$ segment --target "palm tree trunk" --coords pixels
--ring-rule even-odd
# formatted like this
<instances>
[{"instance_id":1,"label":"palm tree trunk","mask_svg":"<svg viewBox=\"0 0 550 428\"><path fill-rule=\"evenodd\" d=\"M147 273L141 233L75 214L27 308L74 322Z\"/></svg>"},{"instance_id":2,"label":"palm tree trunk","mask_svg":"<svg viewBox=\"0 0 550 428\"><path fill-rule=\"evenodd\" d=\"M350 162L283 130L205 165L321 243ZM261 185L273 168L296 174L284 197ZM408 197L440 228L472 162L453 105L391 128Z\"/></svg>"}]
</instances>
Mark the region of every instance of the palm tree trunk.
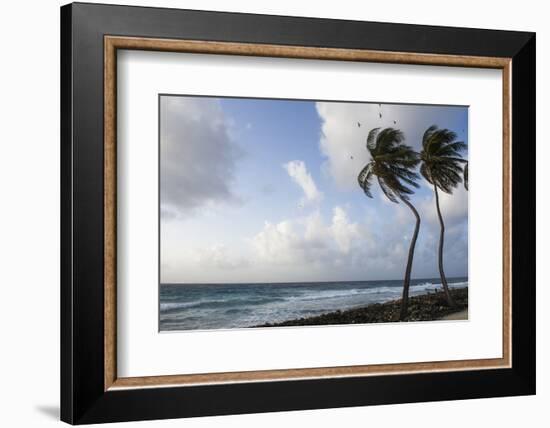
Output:
<instances>
[{"instance_id":1,"label":"palm tree trunk","mask_svg":"<svg viewBox=\"0 0 550 428\"><path fill-rule=\"evenodd\" d=\"M434 183L434 189L435 195L436 205L440 226L440 235L438 255L438 261L440 276L443 287L446 297L449 306L455 306L454 302L450 294L443 267L443 257L444 237L445 227L440 209L438 191L437 187Z\"/></svg>"},{"instance_id":2,"label":"palm tree trunk","mask_svg":"<svg viewBox=\"0 0 550 428\"><path fill-rule=\"evenodd\" d=\"M416 218L416 223L415 228L412 239L410 244L408 257L404 280L403 290L402 295L402 300L400 314L400 320L402 321L406 319L408 310L408 303L411 273L414 254L415 246L419 231L420 223L420 217L417 211L414 207L407 199L401 198L401 199L412 211Z\"/></svg>"}]
</instances>

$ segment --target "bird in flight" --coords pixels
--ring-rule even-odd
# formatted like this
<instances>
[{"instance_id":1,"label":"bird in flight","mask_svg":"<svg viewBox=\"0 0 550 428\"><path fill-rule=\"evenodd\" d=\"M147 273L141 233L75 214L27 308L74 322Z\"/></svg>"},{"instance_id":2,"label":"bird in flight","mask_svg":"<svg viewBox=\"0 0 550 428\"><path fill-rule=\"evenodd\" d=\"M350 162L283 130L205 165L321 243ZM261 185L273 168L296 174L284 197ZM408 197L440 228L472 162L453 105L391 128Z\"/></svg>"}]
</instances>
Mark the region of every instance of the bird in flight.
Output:
<instances>
[{"instance_id":1,"label":"bird in flight","mask_svg":"<svg viewBox=\"0 0 550 428\"><path fill-rule=\"evenodd\" d=\"M358 121L357 123L357 126L360 127L361 127L361 125Z\"/></svg>"}]
</instances>

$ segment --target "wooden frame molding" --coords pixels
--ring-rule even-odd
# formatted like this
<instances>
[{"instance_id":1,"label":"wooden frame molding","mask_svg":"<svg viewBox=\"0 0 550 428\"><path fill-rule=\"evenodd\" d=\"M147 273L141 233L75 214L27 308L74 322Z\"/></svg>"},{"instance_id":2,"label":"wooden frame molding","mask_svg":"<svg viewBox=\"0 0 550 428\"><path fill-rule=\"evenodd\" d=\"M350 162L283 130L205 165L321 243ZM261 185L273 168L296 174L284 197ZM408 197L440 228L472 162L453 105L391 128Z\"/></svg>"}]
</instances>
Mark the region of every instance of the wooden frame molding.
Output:
<instances>
[{"instance_id":1,"label":"wooden frame molding","mask_svg":"<svg viewBox=\"0 0 550 428\"><path fill-rule=\"evenodd\" d=\"M105 36L104 41L104 391L112 389L195 385L318 378L354 377L386 374L390 375L412 373L507 368L511 367L512 331L511 307L512 247L512 207L511 203L512 187L511 152L511 96L512 62L510 58L429 54L276 45L222 42ZM255 371L123 378L117 378L116 355L117 332L116 309L116 211L117 172L116 167L116 111L117 49L122 49L250 56L410 64L486 68L501 69L503 85L503 289L503 341L502 358L396 364Z\"/></svg>"}]
</instances>

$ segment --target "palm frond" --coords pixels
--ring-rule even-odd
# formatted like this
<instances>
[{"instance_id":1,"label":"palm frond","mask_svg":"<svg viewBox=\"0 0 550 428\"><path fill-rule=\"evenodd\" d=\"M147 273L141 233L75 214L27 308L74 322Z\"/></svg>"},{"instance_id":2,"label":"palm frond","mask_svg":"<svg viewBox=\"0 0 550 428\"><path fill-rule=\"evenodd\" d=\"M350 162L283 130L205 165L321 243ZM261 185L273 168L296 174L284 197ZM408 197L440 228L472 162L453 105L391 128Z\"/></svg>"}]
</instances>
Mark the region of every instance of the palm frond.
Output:
<instances>
[{"instance_id":1,"label":"palm frond","mask_svg":"<svg viewBox=\"0 0 550 428\"><path fill-rule=\"evenodd\" d=\"M430 171L426 163L422 162L420 166L420 174L431 184L433 184L433 180L432 182Z\"/></svg>"},{"instance_id":2,"label":"palm frond","mask_svg":"<svg viewBox=\"0 0 550 428\"><path fill-rule=\"evenodd\" d=\"M448 143L442 145L439 149L437 153L434 153L438 156L445 157L460 157L461 153L467 149L467 145L461 141L456 142Z\"/></svg>"},{"instance_id":3,"label":"palm frond","mask_svg":"<svg viewBox=\"0 0 550 428\"><path fill-rule=\"evenodd\" d=\"M391 202L398 203L397 197L391 188L387 183L385 179L379 176L377 176L377 178L379 185L381 189L385 195Z\"/></svg>"},{"instance_id":4,"label":"palm frond","mask_svg":"<svg viewBox=\"0 0 550 428\"><path fill-rule=\"evenodd\" d=\"M431 137L434 132L434 131L438 129L436 125L432 125L424 132L422 142L423 149L428 143L428 142L431 138Z\"/></svg>"},{"instance_id":5,"label":"palm frond","mask_svg":"<svg viewBox=\"0 0 550 428\"><path fill-rule=\"evenodd\" d=\"M359 185L363 190L366 195L371 198L373 197L371 192L371 188L372 168L372 163L369 163L362 169L358 176L358 181Z\"/></svg>"},{"instance_id":6,"label":"palm frond","mask_svg":"<svg viewBox=\"0 0 550 428\"><path fill-rule=\"evenodd\" d=\"M453 189L462 181L463 171L462 165L468 161L462 157L462 153L467 150L467 144L461 141L456 141L457 134L449 129L440 129L433 125L425 131L422 143L423 148L420 154L421 163L420 172L423 177L430 183L436 186L446 193L452 193Z\"/></svg>"},{"instance_id":7,"label":"palm frond","mask_svg":"<svg viewBox=\"0 0 550 428\"><path fill-rule=\"evenodd\" d=\"M409 185L418 189L419 185L417 182L419 175L415 172L409 169L393 165L388 165L389 172L397 178Z\"/></svg>"},{"instance_id":8,"label":"palm frond","mask_svg":"<svg viewBox=\"0 0 550 428\"><path fill-rule=\"evenodd\" d=\"M419 176L414 170L420 162L419 155L412 148L404 143L405 138L403 133L398 129L389 127L383 129L375 128L370 131L367 138L366 146L371 155L372 159L360 172L358 176L358 183L368 197L372 197L371 189L372 177L376 178L383 193L391 202L398 203L401 198L407 200L409 195L414 193L413 189L419 187L417 181Z\"/></svg>"},{"instance_id":9,"label":"palm frond","mask_svg":"<svg viewBox=\"0 0 550 428\"><path fill-rule=\"evenodd\" d=\"M373 154L376 148L376 137L380 128L373 128L369 133L367 139L366 146L368 150L371 154Z\"/></svg>"}]
</instances>

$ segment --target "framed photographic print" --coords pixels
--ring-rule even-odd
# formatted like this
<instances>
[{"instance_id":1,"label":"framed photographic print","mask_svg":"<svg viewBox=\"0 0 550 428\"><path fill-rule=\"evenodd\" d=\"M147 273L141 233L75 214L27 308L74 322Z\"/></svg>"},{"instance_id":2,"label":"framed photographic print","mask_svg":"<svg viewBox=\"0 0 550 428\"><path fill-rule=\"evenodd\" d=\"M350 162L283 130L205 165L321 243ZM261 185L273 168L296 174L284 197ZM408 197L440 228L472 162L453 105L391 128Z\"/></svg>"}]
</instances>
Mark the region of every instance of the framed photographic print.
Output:
<instances>
[{"instance_id":1,"label":"framed photographic print","mask_svg":"<svg viewBox=\"0 0 550 428\"><path fill-rule=\"evenodd\" d=\"M62 420L75 424L535 394L535 35L530 33L75 3L61 8L62 247L61 356Z\"/></svg>"}]
</instances>

